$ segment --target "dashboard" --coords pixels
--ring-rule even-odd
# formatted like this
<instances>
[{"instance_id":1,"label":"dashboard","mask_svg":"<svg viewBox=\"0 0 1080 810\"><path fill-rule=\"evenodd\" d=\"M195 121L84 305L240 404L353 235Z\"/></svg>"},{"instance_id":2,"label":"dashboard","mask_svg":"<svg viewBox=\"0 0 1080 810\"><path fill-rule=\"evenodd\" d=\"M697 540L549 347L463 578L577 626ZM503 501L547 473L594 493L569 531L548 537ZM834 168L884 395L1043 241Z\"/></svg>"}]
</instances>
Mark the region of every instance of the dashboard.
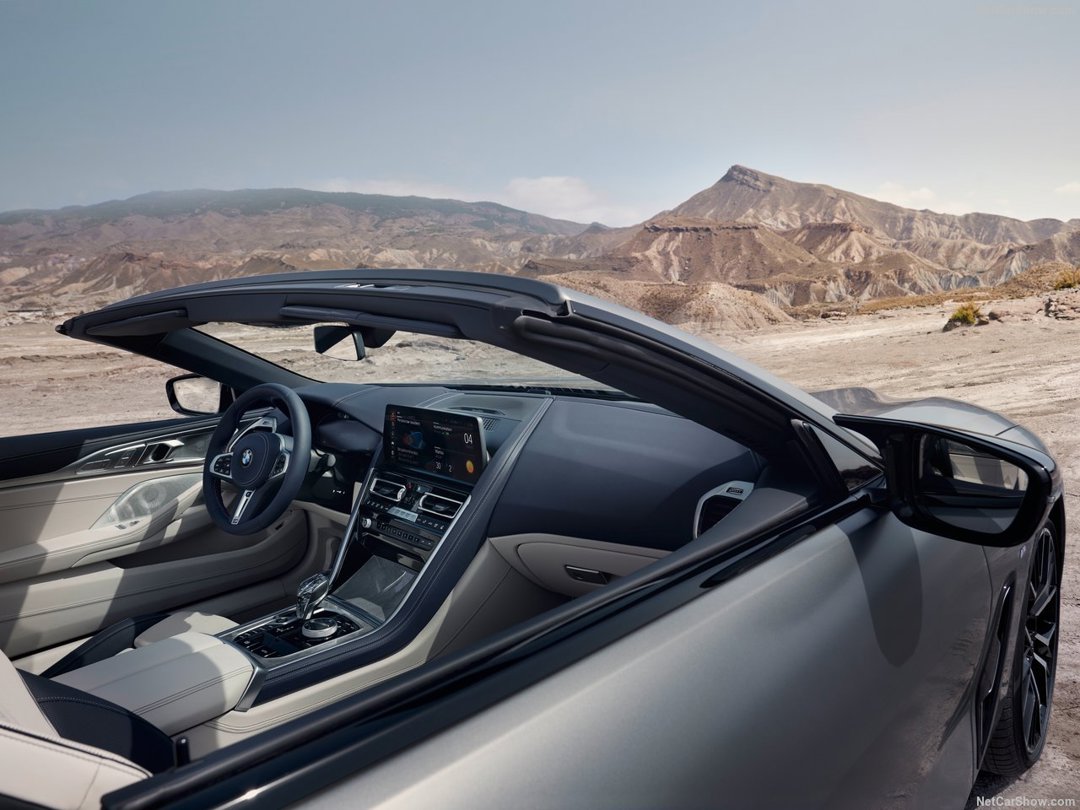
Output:
<instances>
[{"instance_id":1,"label":"dashboard","mask_svg":"<svg viewBox=\"0 0 1080 810\"><path fill-rule=\"evenodd\" d=\"M701 530L702 496L730 481L755 482L765 465L760 457L737 442L659 407L636 401L608 401L573 395L473 391L434 386L359 387L324 383L299 391L312 415L315 447L324 467L302 498L348 513L354 491L374 467L379 479L375 493L396 494L405 487L395 508L416 513L416 520L383 509L376 520L385 520L389 539L401 541L408 522L425 543L443 527L428 525L450 514L452 502L461 503L508 440L542 409L543 413L524 438L492 513L488 530L491 536L542 533L670 551L690 541ZM434 504L443 504L446 512L439 516Z\"/></svg>"},{"instance_id":2,"label":"dashboard","mask_svg":"<svg viewBox=\"0 0 1080 810\"><path fill-rule=\"evenodd\" d=\"M752 451L723 435L651 404L584 394L420 385L365 386L321 384L298 390L313 424L313 454L301 501L335 511L347 522L328 575L329 594L315 618L335 628L327 637L295 639L297 620L292 610L237 628L234 641L252 654L268 674L257 700L268 700L379 659L409 641L429 621L476 560L498 558L522 577L498 576L491 582L531 583L533 596L501 604L498 620L511 621L515 611L579 595L632 572L689 543L704 529L726 518L763 476L764 461Z\"/></svg>"}]
</instances>

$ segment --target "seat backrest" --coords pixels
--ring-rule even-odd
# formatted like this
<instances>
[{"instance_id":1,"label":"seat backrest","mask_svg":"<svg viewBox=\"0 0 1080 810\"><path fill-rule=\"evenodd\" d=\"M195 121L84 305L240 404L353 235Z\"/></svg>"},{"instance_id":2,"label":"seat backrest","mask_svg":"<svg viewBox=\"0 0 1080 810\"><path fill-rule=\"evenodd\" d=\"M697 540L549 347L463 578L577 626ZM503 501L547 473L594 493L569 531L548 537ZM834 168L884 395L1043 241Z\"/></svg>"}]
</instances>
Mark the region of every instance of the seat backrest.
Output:
<instances>
[{"instance_id":1,"label":"seat backrest","mask_svg":"<svg viewBox=\"0 0 1080 810\"><path fill-rule=\"evenodd\" d=\"M148 772L117 755L61 738L42 712L17 671L4 654L0 652L0 760L3 776L0 780L0 794L24 801L53 808L98 808L103 795L149 776Z\"/></svg>"}]
</instances>

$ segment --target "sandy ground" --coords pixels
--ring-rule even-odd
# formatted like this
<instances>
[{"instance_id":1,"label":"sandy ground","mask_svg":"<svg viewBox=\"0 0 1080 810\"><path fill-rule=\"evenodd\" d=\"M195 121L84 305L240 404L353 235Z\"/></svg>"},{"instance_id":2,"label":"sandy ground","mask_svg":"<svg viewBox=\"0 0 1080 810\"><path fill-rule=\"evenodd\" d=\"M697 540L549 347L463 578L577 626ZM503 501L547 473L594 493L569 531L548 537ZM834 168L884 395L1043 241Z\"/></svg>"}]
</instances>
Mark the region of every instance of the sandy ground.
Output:
<instances>
[{"instance_id":1,"label":"sandy ground","mask_svg":"<svg viewBox=\"0 0 1080 810\"><path fill-rule=\"evenodd\" d=\"M893 397L950 396L999 410L1036 431L1050 447L1062 467L1066 481L1068 519L1076 537L1080 517L1080 320L1055 320L1041 315L1041 299L1031 298L991 306L1003 317L987 325L941 333L948 311L942 308L895 310L838 321L799 322L749 331L704 333L724 347L808 389L866 385ZM178 370L55 335L50 325L27 323L0 327L0 377L3 381L4 435L170 417L163 382ZM977 797L1044 799L1080 798L1080 554L1075 538L1067 552L1059 665L1050 740L1039 764L1018 780L979 779L968 806L975 807ZM457 351L415 337L400 350L409 374L423 372L433 356L439 373L459 378L492 363L503 363L503 374L516 372L512 362L487 354L487 349ZM391 369L385 359L373 358L364 375L379 378Z\"/></svg>"}]
</instances>

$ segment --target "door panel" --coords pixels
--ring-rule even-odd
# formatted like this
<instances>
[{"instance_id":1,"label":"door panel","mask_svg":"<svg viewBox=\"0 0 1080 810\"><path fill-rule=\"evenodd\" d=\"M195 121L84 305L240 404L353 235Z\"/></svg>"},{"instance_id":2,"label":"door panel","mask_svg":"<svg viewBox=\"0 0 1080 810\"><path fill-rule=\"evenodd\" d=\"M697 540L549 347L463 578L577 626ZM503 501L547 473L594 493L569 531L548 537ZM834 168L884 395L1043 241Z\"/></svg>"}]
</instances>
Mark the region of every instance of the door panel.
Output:
<instances>
[{"instance_id":1,"label":"door panel","mask_svg":"<svg viewBox=\"0 0 1080 810\"><path fill-rule=\"evenodd\" d=\"M302 559L307 547L306 519L303 512L295 509L266 531L246 539L247 545L220 553L125 568L105 561L70 571L0 585L0 646L9 657L19 656L72 639L88 635L122 618L176 607L265 580L291 569ZM226 549L236 544L223 538ZM217 534L217 528L205 530Z\"/></svg>"},{"instance_id":2,"label":"door panel","mask_svg":"<svg viewBox=\"0 0 1080 810\"><path fill-rule=\"evenodd\" d=\"M249 537L233 537L215 529L202 503L202 468L207 442L218 420L202 418L0 439L0 552L0 645L11 658L91 634L119 619L151 611L167 610L280 575L302 558L308 537L304 520L287 515L268 530Z\"/></svg>"},{"instance_id":3,"label":"door panel","mask_svg":"<svg viewBox=\"0 0 1080 810\"><path fill-rule=\"evenodd\" d=\"M891 515L867 510L815 534L534 685L308 799L307 807L338 807L344 801L376 808L525 806L590 807L746 806L751 807L961 807L974 778L972 683L985 642L991 591L982 548L908 529Z\"/></svg>"},{"instance_id":4,"label":"door panel","mask_svg":"<svg viewBox=\"0 0 1080 810\"><path fill-rule=\"evenodd\" d=\"M182 439L189 433L205 433L207 438L217 423L217 418L198 417L166 420L158 422L100 427L0 438L0 487L8 481L28 482L42 476L71 473L82 460L88 460L97 453L157 440L176 437Z\"/></svg>"},{"instance_id":5,"label":"door panel","mask_svg":"<svg viewBox=\"0 0 1080 810\"><path fill-rule=\"evenodd\" d=\"M167 526L193 506L201 494L201 469L188 467L188 473L141 471L129 474L62 480L50 483L0 489L0 520L7 529L0 541L0 583L8 582L77 567L156 546L167 540L184 539L166 534Z\"/></svg>"}]
</instances>

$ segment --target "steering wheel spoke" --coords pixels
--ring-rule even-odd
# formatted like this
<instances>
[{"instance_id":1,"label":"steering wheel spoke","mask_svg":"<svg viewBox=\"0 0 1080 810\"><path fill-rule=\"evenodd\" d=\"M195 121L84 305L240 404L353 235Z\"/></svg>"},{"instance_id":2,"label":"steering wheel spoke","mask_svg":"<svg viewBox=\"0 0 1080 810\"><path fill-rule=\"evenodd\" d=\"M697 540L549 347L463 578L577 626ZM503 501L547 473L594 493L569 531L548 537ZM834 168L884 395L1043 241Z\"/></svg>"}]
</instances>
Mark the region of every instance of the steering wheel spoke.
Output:
<instances>
[{"instance_id":1,"label":"steering wheel spoke","mask_svg":"<svg viewBox=\"0 0 1080 810\"><path fill-rule=\"evenodd\" d=\"M225 452L217 455L212 458L208 466L209 472L214 476L228 482L232 483L232 452Z\"/></svg>"},{"instance_id":2,"label":"steering wheel spoke","mask_svg":"<svg viewBox=\"0 0 1080 810\"><path fill-rule=\"evenodd\" d=\"M268 480L272 481L285 475L288 469L291 459L291 452L287 450L282 450L275 461L270 473Z\"/></svg>"},{"instance_id":3,"label":"steering wheel spoke","mask_svg":"<svg viewBox=\"0 0 1080 810\"><path fill-rule=\"evenodd\" d=\"M234 504L230 523L234 526L238 524L243 517L256 493L256 490L250 489L243 491Z\"/></svg>"},{"instance_id":4,"label":"steering wheel spoke","mask_svg":"<svg viewBox=\"0 0 1080 810\"><path fill-rule=\"evenodd\" d=\"M276 433L278 429L278 421L275 417L269 416L265 416L257 419L245 426L237 430L229 441L226 449L231 452L243 437L254 431L262 429L267 430L272 433Z\"/></svg>"}]
</instances>

